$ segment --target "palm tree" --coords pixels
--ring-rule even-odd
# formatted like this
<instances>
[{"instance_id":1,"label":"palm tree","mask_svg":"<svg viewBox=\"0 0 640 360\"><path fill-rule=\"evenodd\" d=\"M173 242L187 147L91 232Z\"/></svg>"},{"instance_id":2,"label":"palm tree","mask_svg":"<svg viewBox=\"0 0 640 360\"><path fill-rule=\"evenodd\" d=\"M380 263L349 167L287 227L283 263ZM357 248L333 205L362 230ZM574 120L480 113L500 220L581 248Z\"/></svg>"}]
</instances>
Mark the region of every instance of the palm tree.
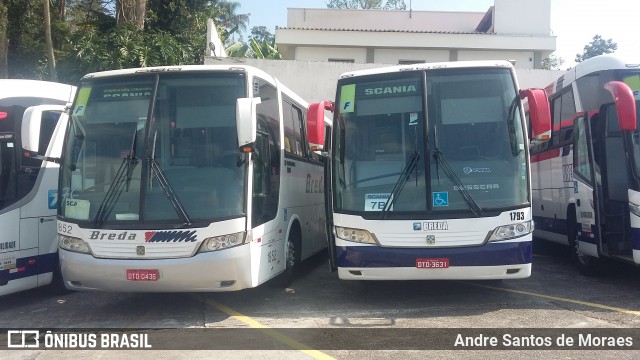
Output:
<instances>
[{"instance_id":1,"label":"palm tree","mask_svg":"<svg viewBox=\"0 0 640 360\"><path fill-rule=\"evenodd\" d=\"M235 33L239 33L246 31L249 20L250 13L246 14L236 14L241 5L239 2L224 0L219 0L214 2L214 15L215 23L223 29L227 36Z\"/></svg>"}]
</instances>

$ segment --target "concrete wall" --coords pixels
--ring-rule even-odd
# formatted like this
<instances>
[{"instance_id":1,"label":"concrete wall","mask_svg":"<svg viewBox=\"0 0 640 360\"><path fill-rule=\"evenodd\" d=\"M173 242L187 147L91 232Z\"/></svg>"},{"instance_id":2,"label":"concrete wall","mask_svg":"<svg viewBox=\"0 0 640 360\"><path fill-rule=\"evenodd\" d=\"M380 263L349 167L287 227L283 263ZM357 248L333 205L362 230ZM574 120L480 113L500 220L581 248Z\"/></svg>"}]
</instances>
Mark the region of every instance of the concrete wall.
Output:
<instances>
[{"instance_id":1,"label":"concrete wall","mask_svg":"<svg viewBox=\"0 0 640 360\"><path fill-rule=\"evenodd\" d=\"M295 50L295 59L305 61L329 61L329 59L349 59L354 60L355 63L367 63L367 50L364 48L355 48L343 47L339 48L333 47L297 47Z\"/></svg>"},{"instance_id":2,"label":"concrete wall","mask_svg":"<svg viewBox=\"0 0 640 360\"><path fill-rule=\"evenodd\" d=\"M458 52L457 61L484 60L490 60L501 59L510 61L514 59L517 63L513 66L517 69L534 69L534 53L527 51L523 52L509 51L481 51L471 50L473 51L465 50L466 51L460 50Z\"/></svg>"},{"instance_id":3,"label":"concrete wall","mask_svg":"<svg viewBox=\"0 0 640 360\"><path fill-rule=\"evenodd\" d=\"M495 33L503 35L541 35L548 36L551 32L550 18L551 8L551 0L494 0L495 9L494 16L494 29Z\"/></svg>"},{"instance_id":4,"label":"concrete wall","mask_svg":"<svg viewBox=\"0 0 640 360\"><path fill-rule=\"evenodd\" d=\"M216 59L209 57L204 59L206 65L225 64L242 64L256 67L272 75L308 102L314 102L335 99L336 83L339 76L343 73L350 71L380 67L389 65L371 63L365 64L337 63L289 60L271 60L226 58ZM536 87L543 88L565 72L557 71L530 69L516 69L520 88Z\"/></svg>"},{"instance_id":5,"label":"concrete wall","mask_svg":"<svg viewBox=\"0 0 640 360\"><path fill-rule=\"evenodd\" d=\"M399 61L418 60L428 62L442 62L450 60L450 50L420 50L398 49L375 49L374 54L374 63L383 64L388 64L397 65Z\"/></svg>"}]
</instances>

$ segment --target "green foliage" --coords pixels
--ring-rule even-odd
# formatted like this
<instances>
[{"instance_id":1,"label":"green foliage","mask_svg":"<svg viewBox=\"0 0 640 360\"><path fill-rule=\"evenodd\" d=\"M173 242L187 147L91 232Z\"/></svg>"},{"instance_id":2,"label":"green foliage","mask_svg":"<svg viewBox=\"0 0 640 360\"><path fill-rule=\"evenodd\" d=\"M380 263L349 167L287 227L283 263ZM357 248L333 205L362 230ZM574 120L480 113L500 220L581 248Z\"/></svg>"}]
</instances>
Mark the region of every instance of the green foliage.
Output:
<instances>
[{"instance_id":1,"label":"green foliage","mask_svg":"<svg viewBox=\"0 0 640 360\"><path fill-rule=\"evenodd\" d=\"M279 52L275 43L275 36L267 30L265 26L260 26L258 27L253 27L251 31L251 36L249 39L249 46L250 50L245 55L246 57L264 59L281 60L282 56Z\"/></svg>"},{"instance_id":2,"label":"green foliage","mask_svg":"<svg viewBox=\"0 0 640 360\"><path fill-rule=\"evenodd\" d=\"M51 13L53 42L57 64L59 81L75 83L86 73L120 68L203 63L206 46L206 34L207 18L213 18L224 41L230 41L232 35L237 34L246 29L250 14L238 14L239 2L224 0L148 0L145 29L140 31L129 25L117 25L114 14L115 0L67 0L66 17L61 19L60 0L52 0ZM6 26L10 45L9 52L9 77L48 79L48 70L46 61L42 9L42 0L0 0L7 4L9 22Z\"/></svg>"},{"instance_id":3,"label":"green foliage","mask_svg":"<svg viewBox=\"0 0 640 360\"><path fill-rule=\"evenodd\" d=\"M281 60L282 56L277 49L275 43L270 43L266 41L259 43L254 39L252 38L249 42L252 52L251 57L253 58L264 59Z\"/></svg>"},{"instance_id":4,"label":"green foliage","mask_svg":"<svg viewBox=\"0 0 640 360\"><path fill-rule=\"evenodd\" d=\"M242 58L247 57L249 47L246 43L240 42L236 42L231 45L225 49L227 56L231 57L235 57Z\"/></svg>"},{"instance_id":5,"label":"green foliage","mask_svg":"<svg viewBox=\"0 0 640 360\"><path fill-rule=\"evenodd\" d=\"M328 8L347 9L383 9L387 10L391 9L396 10L406 10L406 5L404 0L336 0L330 0L326 4Z\"/></svg>"},{"instance_id":6,"label":"green foliage","mask_svg":"<svg viewBox=\"0 0 640 360\"><path fill-rule=\"evenodd\" d=\"M100 71L116 69L169 65L176 65L189 63L194 60L185 44L180 44L175 37L163 31L148 31L140 32L131 24L123 24L102 33L94 29L88 29L83 32L76 32L71 40L72 44L72 51L61 62L62 71L66 77L74 76L78 79L86 73ZM73 69L81 71L68 71Z\"/></svg>"},{"instance_id":7,"label":"green foliage","mask_svg":"<svg viewBox=\"0 0 640 360\"><path fill-rule=\"evenodd\" d=\"M575 62L581 62L587 59L600 55L613 53L617 48L617 44L610 39L605 40L599 35L595 35L590 43L585 46L582 54L576 54Z\"/></svg>"},{"instance_id":8,"label":"green foliage","mask_svg":"<svg viewBox=\"0 0 640 360\"><path fill-rule=\"evenodd\" d=\"M9 69L8 74L10 78L27 78L42 79L39 69L39 60L45 57L45 48L42 7L41 0L7 0L6 2L8 15L7 34L9 40L8 57L8 65Z\"/></svg>"}]
</instances>

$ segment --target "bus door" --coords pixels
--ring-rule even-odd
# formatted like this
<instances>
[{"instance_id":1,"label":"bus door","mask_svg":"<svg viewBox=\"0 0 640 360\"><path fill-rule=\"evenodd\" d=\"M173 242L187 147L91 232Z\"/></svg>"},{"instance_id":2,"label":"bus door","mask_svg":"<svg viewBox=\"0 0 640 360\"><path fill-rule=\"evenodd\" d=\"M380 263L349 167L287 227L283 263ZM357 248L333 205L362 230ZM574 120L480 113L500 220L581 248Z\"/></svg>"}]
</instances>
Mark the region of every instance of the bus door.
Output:
<instances>
[{"instance_id":1,"label":"bus door","mask_svg":"<svg viewBox=\"0 0 640 360\"><path fill-rule=\"evenodd\" d=\"M630 233L630 221L628 205L629 201L628 191L630 187L629 180L630 157L626 156L625 151L629 146L625 145L626 137L619 127L619 122L615 105L611 103L601 107L599 112L596 116L599 120L598 124L591 123L598 127L598 137L594 141L594 155L596 163L601 164L602 172L602 190L601 205L603 222L602 227L603 242L607 244L604 248L606 254L614 255L632 256L632 245Z\"/></svg>"},{"instance_id":2,"label":"bus door","mask_svg":"<svg viewBox=\"0 0 640 360\"><path fill-rule=\"evenodd\" d=\"M600 229L598 218L599 196L598 188L601 181L601 172L598 165L594 161L590 121L589 115L582 113L574 121L573 173L574 177L574 191L576 207L576 249L578 253L597 258L601 252Z\"/></svg>"}]
</instances>

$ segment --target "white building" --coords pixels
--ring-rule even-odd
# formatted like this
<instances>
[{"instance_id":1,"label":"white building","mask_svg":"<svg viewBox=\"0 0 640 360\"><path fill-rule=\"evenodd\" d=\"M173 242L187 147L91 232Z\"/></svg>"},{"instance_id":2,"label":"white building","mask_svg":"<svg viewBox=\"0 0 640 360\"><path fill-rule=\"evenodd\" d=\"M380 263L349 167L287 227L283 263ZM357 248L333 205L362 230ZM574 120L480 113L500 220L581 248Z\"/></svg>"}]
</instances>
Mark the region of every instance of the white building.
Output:
<instances>
[{"instance_id":1,"label":"white building","mask_svg":"<svg viewBox=\"0 0 640 360\"><path fill-rule=\"evenodd\" d=\"M516 61L516 68L527 69L540 69L542 60L550 55L556 48L556 38L550 34L550 0L494 0L494 5L485 12L436 12L424 11L318 9L288 8L287 28L276 28L276 43L284 59L291 60L391 64L403 64L421 62L503 59Z\"/></svg>"}]
</instances>

